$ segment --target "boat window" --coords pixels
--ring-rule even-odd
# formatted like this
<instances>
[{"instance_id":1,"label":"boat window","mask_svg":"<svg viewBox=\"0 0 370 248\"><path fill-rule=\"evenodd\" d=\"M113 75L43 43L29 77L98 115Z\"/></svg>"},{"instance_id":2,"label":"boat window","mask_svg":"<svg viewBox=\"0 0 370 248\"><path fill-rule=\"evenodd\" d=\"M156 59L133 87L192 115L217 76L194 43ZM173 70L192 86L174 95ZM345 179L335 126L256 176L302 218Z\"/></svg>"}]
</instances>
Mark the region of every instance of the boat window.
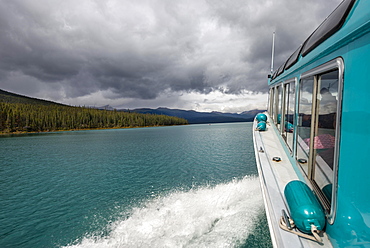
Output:
<instances>
[{"instance_id":1,"label":"boat window","mask_svg":"<svg viewBox=\"0 0 370 248\"><path fill-rule=\"evenodd\" d=\"M355 1L356 0L344 0L325 20L310 36L306 41L304 46L302 50L302 56L305 56L316 47L336 32L341 28Z\"/></svg>"},{"instance_id":2,"label":"boat window","mask_svg":"<svg viewBox=\"0 0 370 248\"><path fill-rule=\"evenodd\" d=\"M311 131L312 109L313 88L314 84L314 76L307 78L301 80L299 94L298 115L297 132L298 136L297 137L297 143L296 156L297 160L305 173L308 175L308 161L310 149L308 143L310 136Z\"/></svg>"},{"instance_id":3,"label":"boat window","mask_svg":"<svg viewBox=\"0 0 370 248\"><path fill-rule=\"evenodd\" d=\"M278 87L274 87L274 90L273 95L274 93L273 100L274 98L273 103L273 117L274 123L277 123L276 119L277 120L278 104Z\"/></svg>"},{"instance_id":4,"label":"boat window","mask_svg":"<svg viewBox=\"0 0 370 248\"><path fill-rule=\"evenodd\" d=\"M278 68L277 75L275 76L278 76L283 73L284 69L285 63L283 64Z\"/></svg>"},{"instance_id":5,"label":"boat window","mask_svg":"<svg viewBox=\"0 0 370 248\"><path fill-rule=\"evenodd\" d=\"M273 110L273 104L274 88L270 88L269 93L268 107L268 111L270 115L271 116L272 116Z\"/></svg>"},{"instance_id":6,"label":"boat window","mask_svg":"<svg viewBox=\"0 0 370 248\"><path fill-rule=\"evenodd\" d=\"M316 96L317 116L318 114L313 143L314 154L314 180L323 192L329 203L331 202L333 179L333 169L335 157L334 155L335 151L336 137L336 123L338 100L338 70L336 70L322 75L318 77L317 98Z\"/></svg>"},{"instance_id":7,"label":"boat window","mask_svg":"<svg viewBox=\"0 0 370 248\"><path fill-rule=\"evenodd\" d=\"M275 70L275 71L272 76L271 79L272 80L276 78L278 70Z\"/></svg>"},{"instance_id":8,"label":"boat window","mask_svg":"<svg viewBox=\"0 0 370 248\"><path fill-rule=\"evenodd\" d=\"M282 127L282 136L285 141L286 141L287 134L286 133L286 125L287 113L288 113L287 109L289 105L288 101L289 97L289 84L284 84L284 93L283 102L284 100L283 107L283 119L281 119Z\"/></svg>"},{"instance_id":9,"label":"boat window","mask_svg":"<svg viewBox=\"0 0 370 248\"><path fill-rule=\"evenodd\" d=\"M276 96L275 91L275 87L273 87L271 88L270 103L270 116L272 121L272 123L275 118L275 94Z\"/></svg>"},{"instance_id":10,"label":"boat window","mask_svg":"<svg viewBox=\"0 0 370 248\"><path fill-rule=\"evenodd\" d=\"M300 55L301 47L303 46L300 46L288 59L286 63L285 69L287 70L288 69L291 67L297 62Z\"/></svg>"},{"instance_id":11,"label":"boat window","mask_svg":"<svg viewBox=\"0 0 370 248\"><path fill-rule=\"evenodd\" d=\"M293 82L285 84L285 96L284 123L284 127L283 136L290 150L291 150L292 152L293 148L294 118L295 100L295 82Z\"/></svg>"},{"instance_id":12,"label":"boat window","mask_svg":"<svg viewBox=\"0 0 370 248\"><path fill-rule=\"evenodd\" d=\"M306 174L319 200L326 211L329 223L333 223L335 218L336 212L337 197L336 193L338 188L337 178L338 168L338 159L340 132L341 106L344 64L342 58L337 58L302 74L301 80L299 85L298 106L297 136L294 147L296 158L298 163Z\"/></svg>"},{"instance_id":13,"label":"boat window","mask_svg":"<svg viewBox=\"0 0 370 248\"><path fill-rule=\"evenodd\" d=\"M278 86L277 89L277 116L275 122L276 123L279 130L281 130L281 125L282 113L283 95L283 88L282 86Z\"/></svg>"}]
</instances>

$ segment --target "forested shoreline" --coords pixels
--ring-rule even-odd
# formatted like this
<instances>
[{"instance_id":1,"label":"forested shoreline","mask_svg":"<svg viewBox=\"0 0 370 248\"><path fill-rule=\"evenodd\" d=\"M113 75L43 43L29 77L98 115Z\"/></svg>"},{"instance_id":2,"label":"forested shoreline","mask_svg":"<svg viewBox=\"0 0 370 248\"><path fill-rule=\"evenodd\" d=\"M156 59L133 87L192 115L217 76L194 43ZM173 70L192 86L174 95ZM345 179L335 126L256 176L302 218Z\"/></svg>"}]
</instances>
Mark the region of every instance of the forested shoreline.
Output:
<instances>
[{"instance_id":1,"label":"forested shoreline","mask_svg":"<svg viewBox=\"0 0 370 248\"><path fill-rule=\"evenodd\" d=\"M102 110L84 107L74 107L65 105L53 104L43 104L21 103L8 102L0 101L0 133L33 132L45 132L52 131L75 130L111 128L128 128L154 126L183 125L188 124L187 120L181 118L162 115L143 114L123 112L114 110Z\"/></svg>"}]
</instances>

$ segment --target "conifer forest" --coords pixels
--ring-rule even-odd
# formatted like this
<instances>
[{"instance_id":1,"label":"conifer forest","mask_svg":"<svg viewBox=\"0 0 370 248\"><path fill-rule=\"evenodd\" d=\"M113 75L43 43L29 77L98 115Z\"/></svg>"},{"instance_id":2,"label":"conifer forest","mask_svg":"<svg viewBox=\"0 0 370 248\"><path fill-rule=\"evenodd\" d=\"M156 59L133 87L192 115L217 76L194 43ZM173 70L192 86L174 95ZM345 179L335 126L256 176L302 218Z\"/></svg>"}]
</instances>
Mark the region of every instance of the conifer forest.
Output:
<instances>
[{"instance_id":1,"label":"conifer forest","mask_svg":"<svg viewBox=\"0 0 370 248\"><path fill-rule=\"evenodd\" d=\"M143 114L126 112L114 110L103 110L85 107L74 107L31 98L15 98L11 96L0 97L0 133L28 132L40 132L70 130L95 129L108 128L126 128L156 126L179 125L188 124L187 120L180 118L162 115Z\"/></svg>"}]
</instances>

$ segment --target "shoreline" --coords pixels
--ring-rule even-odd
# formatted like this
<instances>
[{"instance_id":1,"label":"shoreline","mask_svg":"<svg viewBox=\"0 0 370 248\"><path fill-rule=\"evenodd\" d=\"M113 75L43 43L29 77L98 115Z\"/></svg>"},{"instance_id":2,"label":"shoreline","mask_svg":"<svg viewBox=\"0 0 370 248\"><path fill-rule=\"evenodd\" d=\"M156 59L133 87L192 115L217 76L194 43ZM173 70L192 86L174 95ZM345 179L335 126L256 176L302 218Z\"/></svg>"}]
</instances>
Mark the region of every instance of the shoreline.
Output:
<instances>
[{"instance_id":1,"label":"shoreline","mask_svg":"<svg viewBox=\"0 0 370 248\"><path fill-rule=\"evenodd\" d=\"M127 127L122 127L102 128L89 128L77 129L59 130L39 131L30 131L32 132L25 131L5 132L0 132L0 137L3 136L12 135L16 135L35 134L49 133L58 132L66 132L81 131L98 130L117 129L124 129L139 128L158 127L175 126L179 126L188 125L190 124L183 124L181 125L165 125L147 126Z\"/></svg>"}]
</instances>

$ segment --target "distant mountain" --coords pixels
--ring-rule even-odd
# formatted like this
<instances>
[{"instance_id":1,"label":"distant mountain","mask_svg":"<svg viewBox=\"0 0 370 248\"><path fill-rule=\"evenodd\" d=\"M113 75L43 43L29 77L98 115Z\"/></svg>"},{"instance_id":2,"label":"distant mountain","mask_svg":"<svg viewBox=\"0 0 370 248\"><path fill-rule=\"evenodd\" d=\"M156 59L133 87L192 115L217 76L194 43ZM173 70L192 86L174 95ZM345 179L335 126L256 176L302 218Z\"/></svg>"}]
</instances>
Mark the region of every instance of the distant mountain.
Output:
<instances>
[{"instance_id":1,"label":"distant mountain","mask_svg":"<svg viewBox=\"0 0 370 248\"><path fill-rule=\"evenodd\" d=\"M47 105L51 105L68 106L66 105L50 101L34 98L21 95L5 91L0 89L0 101L11 103L17 103L30 104Z\"/></svg>"},{"instance_id":2,"label":"distant mountain","mask_svg":"<svg viewBox=\"0 0 370 248\"><path fill-rule=\"evenodd\" d=\"M36 132L45 132L67 130L99 129L104 128L123 128L146 127L178 125L185 125L189 122L182 118L171 116L121 112L108 110L109 106L104 106L105 110L82 107L75 107L19 95L5 91L0 90L0 134Z\"/></svg>"},{"instance_id":3,"label":"distant mountain","mask_svg":"<svg viewBox=\"0 0 370 248\"><path fill-rule=\"evenodd\" d=\"M144 113L164 115L179 117L188 120L189 124L214 123L239 122L249 122L253 121L254 117L257 113L265 111L266 110L254 110L242 112L241 114L233 113L209 112L199 112L191 110L170 109L166 108L159 108L155 109L145 108L139 108L141 109L125 110L119 110L122 111L140 113Z\"/></svg>"},{"instance_id":4,"label":"distant mountain","mask_svg":"<svg viewBox=\"0 0 370 248\"><path fill-rule=\"evenodd\" d=\"M94 108L102 110L114 110L116 109L109 105L103 105L105 106L98 107L94 107Z\"/></svg>"},{"instance_id":5,"label":"distant mountain","mask_svg":"<svg viewBox=\"0 0 370 248\"><path fill-rule=\"evenodd\" d=\"M131 110L123 109L117 111L141 113L147 113L152 114L172 116L186 119L190 124L213 123L240 122L248 122L253 121L254 117L257 113L265 111L266 110L252 110L243 112L239 114L235 113L208 112L199 112L191 110L186 110L163 108L152 109L148 108L140 108ZM22 103L33 104L50 105L69 106L67 105L61 104L50 101L33 98L12 93L0 89L0 101L12 103ZM111 106L107 105L100 107L96 107L97 109L108 110L115 110Z\"/></svg>"},{"instance_id":6,"label":"distant mountain","mask_svg":"<svg viewBox=\"0 0 370 248\"><path fill-rule=\"evenodd\" d=\"M240 115L244 115L256 117L254 116L257 115L259 113L267 111L266 109L262 110L260 110L254 109L256 110L245 111L240 114Z\"/></svg>"}]
</instances>

